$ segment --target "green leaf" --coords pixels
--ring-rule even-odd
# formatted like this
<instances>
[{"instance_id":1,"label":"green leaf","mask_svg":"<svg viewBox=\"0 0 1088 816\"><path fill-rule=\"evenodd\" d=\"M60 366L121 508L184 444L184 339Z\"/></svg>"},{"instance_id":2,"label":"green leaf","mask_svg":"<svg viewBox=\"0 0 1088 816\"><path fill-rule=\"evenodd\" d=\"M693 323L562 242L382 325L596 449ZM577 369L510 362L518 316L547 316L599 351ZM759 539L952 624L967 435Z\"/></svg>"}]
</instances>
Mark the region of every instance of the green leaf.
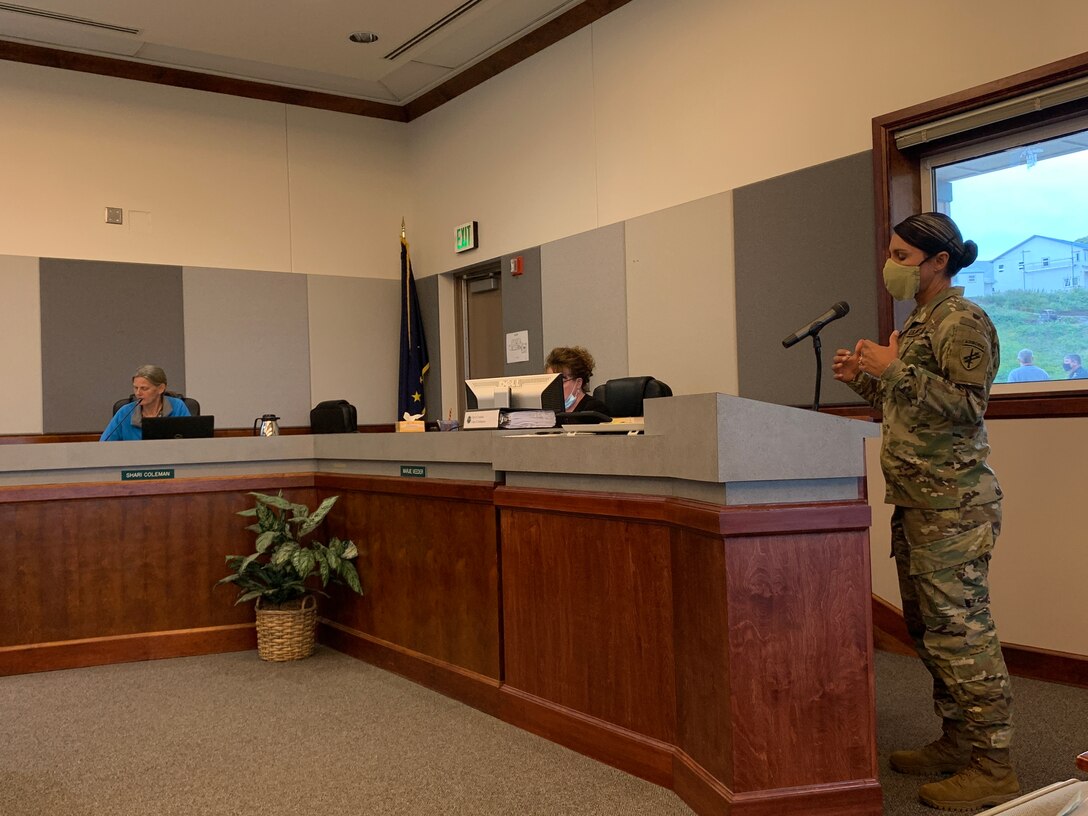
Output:
<instances>
[{"instance_id":1,"label":"green leaf","mask_svg":"<svg viewBox=\"0 0 1088 816\"><path fill-rule=\"evenodd\" d=\"M265 594L265 590L252 590L254 591L247 592L239 596L235 603L237 605L253 599Z\"/></svg>"},{"instance_id":2,"label":"green leaf","mask_svg":"<svg viewBox=\"0 0 1088 816\"><path fill-rule=\"evenodd\" d=\"M255 507L240 511L237 511L237 515L245 517L253 517L257 516L259 508Z\"/></svg>"},{"instance_id":3,"label":"green leaf","mask_svg":"<svg viewBox=\"0 0 1088 816\"><path fill-rule=\"evenodd\" d=\"M263 504L258 504L254 509L259 521L258 529L268 529L274 526L277 520L277 516L270 508Z\"/></svg>"},{"instance_id":4,"label":"green leaf","mask_svg":"<svg viewBox=\"0 0 1088 816\"><path fill-rule=\"evenodd\" d=\"M340 574L351 589L357 594L362 595L363 591L358 573L354 564L349 561L343 561L341 564Z\"/></svg>"},{"instance_id":5,"label":"green leaf","mask_svg":"<svg viewBox=\"0 0 1088 816\"><path fill-rule=\"evenodd\" d=\"M216 582L216 585L218 585L235 582L239 580L241 576L237 574L233 574L225 577Z\"/></svg>"},{"instance_id":6,"label":"green leaf","mask_svg":"<svg viewBox=\"0 0 1088 816\"><path fill-rule=\"evenodd\" d=\"M294 542L289 541L284 543L271 555L270 563L274 566L280 567L289 562L293 555L298 549L298 544Z\"/></svg>"},{"instance_id":7,"label":"green leaf","mask_svg":"<svg viewBox=\"0 0 1088 816\"><path fill-rule=\"evenodd\" d=\"M312 551L300 547L293 555L291 559L292 564L301 579L307 578L313 570L315 565L315 557Z\"/></svg>"},{"instance_id":8,"label":"green leaf","mask_svg":"<svg viewBox=\"0 0 1088 816\"><path fill-rule=\"evenodd\" d=\"M288 510L297 506L282 497L282 492L277 496L272 496L251 491L250 495L254 496L262 504L270 506L282 510ZM260 512L258 507L258 513Z\"/></svg>"},{"instance_id":9,"label":"green leaf","mask_svg":"<svg viewBox=\"0 0 1088 816\"><path fill-rule=\"evenodd\" d=\"M334 496L326 498L300 528L299 533L300 537L312 532L324 519L328 513L338 500L339 496Z\"/></svg>"},{"instance_id":10,"label":"green leaf","mask_svg":"<svg viewBox=\"0 0 1088 816\"><path fill-rule=\"evenodd\" d=\"M342 554L342 558L347 559L354 559L358 557L359 553L355 544L351 540L343 542L344 546Z\"/></svg>"},{"instance_id":11,"label":"green leaf","mask_svg":"<svg viewBox=\"0 0 1088 816\"><path fill-rule=\"evenodd\" d=\"M259 553L264 553L275 540L279 534L276 530L270 530L261 533L257 536L256 543L256 548Z\"/></svg>"}]
</instances>

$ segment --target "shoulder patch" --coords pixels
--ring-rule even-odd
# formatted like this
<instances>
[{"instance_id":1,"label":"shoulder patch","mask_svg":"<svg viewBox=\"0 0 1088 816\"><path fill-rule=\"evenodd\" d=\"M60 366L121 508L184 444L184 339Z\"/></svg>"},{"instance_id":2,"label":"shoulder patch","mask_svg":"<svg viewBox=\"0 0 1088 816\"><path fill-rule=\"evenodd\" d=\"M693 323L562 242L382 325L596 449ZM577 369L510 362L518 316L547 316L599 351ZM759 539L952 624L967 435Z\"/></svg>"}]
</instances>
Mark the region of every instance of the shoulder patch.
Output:
<instances>
[{"instance_id":1,"label":"shoulder patch","mask_svg":"<svg viewBox=\"0 0 1088 816\"><path fill-rule=\"evenodd\" d=\"M971 371L978 367L988 357L987 350L983 344L977 340L973 339L967 339L963 341L960 350L960 361L962 366L965 371Z\"/></svg>"}]
</instances>

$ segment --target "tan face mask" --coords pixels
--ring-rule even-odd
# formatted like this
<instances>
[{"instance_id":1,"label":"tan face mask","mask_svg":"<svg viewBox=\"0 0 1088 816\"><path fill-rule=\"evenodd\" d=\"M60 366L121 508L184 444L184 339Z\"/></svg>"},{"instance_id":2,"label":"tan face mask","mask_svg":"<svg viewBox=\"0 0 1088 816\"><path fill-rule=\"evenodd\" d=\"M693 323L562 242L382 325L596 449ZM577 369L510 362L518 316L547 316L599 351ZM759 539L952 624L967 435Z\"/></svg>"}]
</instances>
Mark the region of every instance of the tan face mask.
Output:
<instances>
[{"instance_id":1,"label":"tan face mask","mask_svg":"<svg viewBox=\"0 0 1088 816\"><path fill-rule=\"evenodd\" d=\"M886 262L883 271L883 277L886 288L894 299L903 301L913 298L919 290L920 284L920 266L904 266L889 258Z\"/></svg>"}]
</instances>

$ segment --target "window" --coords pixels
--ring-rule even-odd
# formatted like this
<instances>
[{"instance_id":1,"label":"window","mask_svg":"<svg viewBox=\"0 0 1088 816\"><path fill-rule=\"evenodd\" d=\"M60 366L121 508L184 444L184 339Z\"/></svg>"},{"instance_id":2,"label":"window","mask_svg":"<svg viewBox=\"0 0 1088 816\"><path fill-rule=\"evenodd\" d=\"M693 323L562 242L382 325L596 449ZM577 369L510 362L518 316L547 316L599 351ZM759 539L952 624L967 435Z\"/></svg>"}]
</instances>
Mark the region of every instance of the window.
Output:
<instances>
[{"instance_id":1,"label":"window","mask_svg":"<svg viewBox=\"0 0 1088 816\"><path fill-rule=\"evenodd\" d=\"M1034 361L1053 380L1064 379L1064 356L1072 352L1088 357L1088 292L1073 290L1073 272L1077 254L1088 244L1088 120L1079 119L1057 127L1049 126L956 149L925 154L921 161L923 208L946 212L979 247L978 260L956 278L968 297L982 305L996 324L1003 353L996 383L1006 383L1011 372L1019 367L1016 351L1026 349L1033 351ZM1007 261L1015 261L1017 272L1011 275L1003 272Z\"/></svg>"},{"instance_id":2,"label":"window","mask_svg":"<svg viewBox=\"0 0 1088 816\"><path fill-rule=\"evenodd\" d=\"M892 225L914 213L933 209L947 211L979 246L979 258L959 280L969 296L985 305L999 331L1004 357L991 400L988 416L1088 416L1088 389L1083 382L1067 381L1061 365L1065 353L1088 354L1088 291L1082 287L1088 262L1088 220L1070 227L1069 215L1088 211L1088 54L1081 55L879 117L873 121L878 246L887 247ZM1004 384L1021 348L1035 351L1035 363L1049 371L1053 379L1047 383ZM911 305L903 310L888 297L880 298L879 328L885 335L900 326ZM1076 166L1075 174L1063 180L1057 170Z\"/></svg>"}]
</instances>

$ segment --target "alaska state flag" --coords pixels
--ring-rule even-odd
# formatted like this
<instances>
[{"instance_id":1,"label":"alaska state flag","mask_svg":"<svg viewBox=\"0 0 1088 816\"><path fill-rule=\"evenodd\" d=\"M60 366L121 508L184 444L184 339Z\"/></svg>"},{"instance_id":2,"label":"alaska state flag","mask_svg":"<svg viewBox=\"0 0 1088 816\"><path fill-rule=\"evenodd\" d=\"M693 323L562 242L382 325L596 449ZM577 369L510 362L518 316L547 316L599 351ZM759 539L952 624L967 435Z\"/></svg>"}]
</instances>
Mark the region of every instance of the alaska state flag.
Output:
<instances>
[{"instance_id":1,"label":"alaska state flag","mask_svg":"<svg viewBox=\"0 0 1088 816\"><path fill-rule=\"evenodd\" d=\"M429 368L428 356L406 237L402 230L401 243L401 319L400 342L399 395L397 421L404 419L404 414L425 416L424 378Z\"/></svg>"}]
</instances>

